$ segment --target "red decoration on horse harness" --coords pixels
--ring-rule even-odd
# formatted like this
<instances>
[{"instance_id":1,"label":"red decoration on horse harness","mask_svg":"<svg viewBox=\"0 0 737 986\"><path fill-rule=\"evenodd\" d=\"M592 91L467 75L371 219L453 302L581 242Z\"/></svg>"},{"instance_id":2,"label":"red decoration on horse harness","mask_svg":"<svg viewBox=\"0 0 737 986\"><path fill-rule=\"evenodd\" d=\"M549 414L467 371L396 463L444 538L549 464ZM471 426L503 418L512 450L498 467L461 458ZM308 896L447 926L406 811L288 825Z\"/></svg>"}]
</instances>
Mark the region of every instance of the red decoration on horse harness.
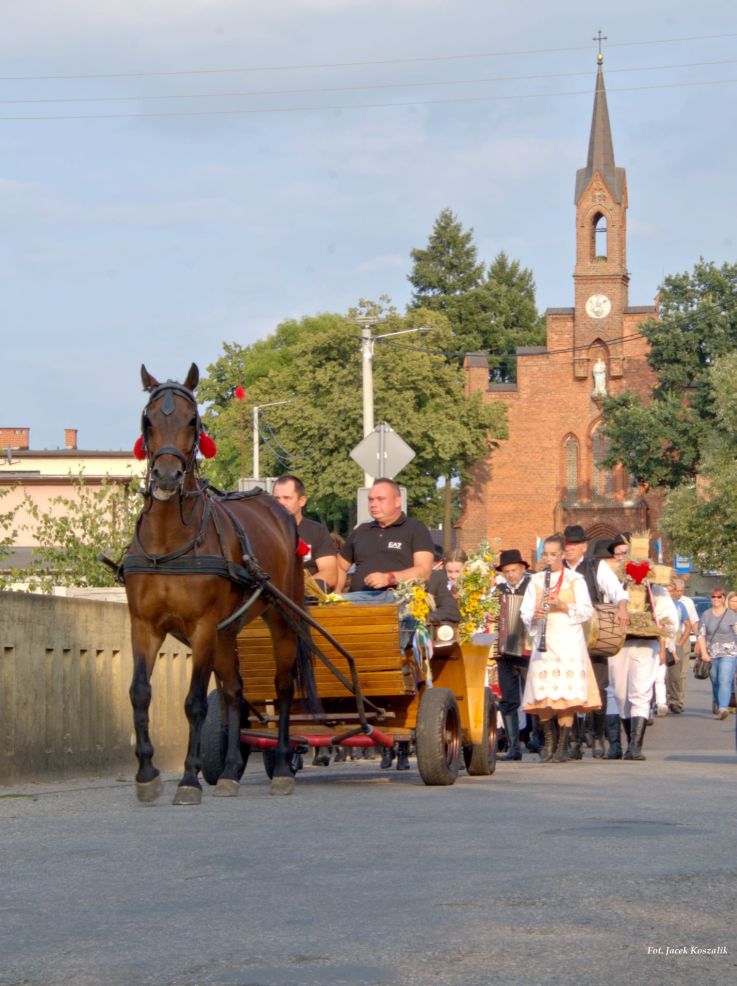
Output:
<instances>
[{"instance_id":1,"label":"red decoration on horse harness","mask_svg":"<svg viewBox=\"0 0 737 986\"><path fill-rule=\"evenodd\" d=\"M209 459L214 457L217 453L217 447L215 442L209 435L204 432L202 432L199 437L199 451L203 457Z\"/></svg>"},{"instance_id":2,"label":"red decoration on horse harness","mask_svg":"<svg viewBox=\"0 0 737 986\"><path fill-rule=\"evenodd\" d=\"M297 542L296 553L298 557L303 558L309 555L311 551L311 547L300 537Z\"/></svg>"},{"instance_id":3,"label":"red decoration on horse harness","mask_svg":"<svg viewBox=\"0 0 737 986\"><path fill-rule=\"evenodd\" d=\"M146 459L147 455L142 434L137 440L133 448L133 453L136 459L142 461Z\"/></svg>"},{"instance_id":4,"label":"red decoration on horse harness","mask_svg":"<svg viewBox=\"0 0 737 986\"><path fill-rule=\"evenodd\" d=\"M650 565L647 561L637 562L631 562L631 561L626 564L625 568L626 574L630 576L637 585L640 585L650 572Z\"/></svg>"},{"instance_id":5,"label":"red decoration on horse harness","mask_svg":"<svg viewBox=\"0 0 737 986\"><path fill-rule=\"evenodd\" d=\"M242 385L239 384L234 390L234 396L236 400L241 401L245 400L246 396L246 392Z\"/></svg>"}]
</instances>

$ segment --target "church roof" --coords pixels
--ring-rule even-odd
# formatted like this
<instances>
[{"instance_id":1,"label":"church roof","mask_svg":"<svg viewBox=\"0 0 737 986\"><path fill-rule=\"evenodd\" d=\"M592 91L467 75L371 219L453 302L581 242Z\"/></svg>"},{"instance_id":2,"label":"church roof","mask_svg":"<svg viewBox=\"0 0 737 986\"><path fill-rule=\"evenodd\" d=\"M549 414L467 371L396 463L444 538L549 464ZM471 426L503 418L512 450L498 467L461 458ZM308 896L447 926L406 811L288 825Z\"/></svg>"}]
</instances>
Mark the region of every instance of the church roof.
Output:
<instances>
[{"instance_id":1,"label":"church roof","mask_svg":"<svg viewBox=\"0 0 737 986\"><path fill-rule=\"evenodd\" d=\"M618 203L622 203L625 186L625 169L615 166L613 146L602 66L598 66L587 163L586 167L577 171L576 179L575 204L577 204L595 172L599 173L607 185L613 197Z\"/></svg>"}]
</instances>

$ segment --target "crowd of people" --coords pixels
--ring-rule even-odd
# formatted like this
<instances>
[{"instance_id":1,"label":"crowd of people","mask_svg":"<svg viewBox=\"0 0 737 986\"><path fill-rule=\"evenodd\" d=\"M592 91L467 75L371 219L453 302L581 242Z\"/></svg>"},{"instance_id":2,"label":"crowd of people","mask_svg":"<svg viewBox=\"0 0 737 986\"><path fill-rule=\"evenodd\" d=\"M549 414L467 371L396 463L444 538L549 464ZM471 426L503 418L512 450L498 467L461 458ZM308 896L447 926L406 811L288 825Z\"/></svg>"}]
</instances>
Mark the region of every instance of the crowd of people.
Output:
<instances>
[{"instance_id":1,"label":"crowd of people","mask_svg":"<svg viewBox=\"0 0 737 986\"><path fill-rule=\"evenodd\" d=\"M651 625L632 621L629 607L635 584L629 576L632 540L625 532L591 553L583 527L573 524L545 539L537 572L515 547L501 550L491 589L498 606L498 634L493 665L506 744L505 761L520 761L524 751L538 754L543 763L582 759L584 744L591 747L593 759L644 761L644 735L654 715L680 714L684 711L692 632L696 634L697 653L711 669L714 717L727 717L737 665L737 595L718 587L711 591L711 607L699 617L681 578L672 578L667 586L652 578L646 583ZM357 525L344 542L331 536L325 527L302 516L307 497L300 479L288 474L277 479L273 494L294 518L306 548L305 567L327 592L341 593L344 599L378 603L395 600L399 584L425 584L434 601L427 621L434 627L459 625L466 618L458 604L458 590L469 557L458 549L443 555L425 525L403 513L400 488L393 480L377 478L368 493L369 522ZM605 609L616 648L596 648L586 634ZM409 745L401 744L396 756L398 769L409 769ZM403 620L404 645L410 640L415 624L411 618ZM391 766L396 751L385 751L381 766Z\"/></svg>"}]
</instances>

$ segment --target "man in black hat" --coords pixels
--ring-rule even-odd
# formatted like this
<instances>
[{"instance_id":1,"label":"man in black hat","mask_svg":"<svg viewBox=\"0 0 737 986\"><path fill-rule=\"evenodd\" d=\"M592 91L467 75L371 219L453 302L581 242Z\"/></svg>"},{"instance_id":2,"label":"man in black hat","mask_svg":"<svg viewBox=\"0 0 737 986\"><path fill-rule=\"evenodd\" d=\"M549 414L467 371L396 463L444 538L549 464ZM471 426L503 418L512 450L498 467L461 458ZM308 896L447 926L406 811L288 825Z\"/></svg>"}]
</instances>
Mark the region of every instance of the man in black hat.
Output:
<instances>
[{"instance_id":1,"label":"man in black hat","mask_svg":"<svg viewBox=\"0 0 737 986\"><path fill-rule=\"evenodd\" d=\"M606 561L586 557L588 539L581 525L569 525L564 530L564 565L582 575L586 582L593 604L604 602L617 606L616 620L621 628L627 627L627 593ZM593 758L600 759L604 757L604 739L606 722L607 688L609 680L608 658L592 656L591 661L601 700L601 709L592 713L593 721ZM574 757L580 759L581 755L579 739Z\"/></svg>"},{"instance_id":2,"label":"man in black hat","mask_svg":"<svg viewBox=\"0 0 737 986\"><path fill-rule=\"evenodd\" d=\"M522 757L519 739L519 709L528 669L530 652L525 627L520 615L522 598L525 594L530 578L528 572L529 566L517 548L501 551L499 562L495 569L504 577L497 589L500 593L499 642L497 664L499 686L501 693L500 709L503 717L508 741L508 751L499 759L507 761L520 761Z\"/></svg>"}]
</instances>

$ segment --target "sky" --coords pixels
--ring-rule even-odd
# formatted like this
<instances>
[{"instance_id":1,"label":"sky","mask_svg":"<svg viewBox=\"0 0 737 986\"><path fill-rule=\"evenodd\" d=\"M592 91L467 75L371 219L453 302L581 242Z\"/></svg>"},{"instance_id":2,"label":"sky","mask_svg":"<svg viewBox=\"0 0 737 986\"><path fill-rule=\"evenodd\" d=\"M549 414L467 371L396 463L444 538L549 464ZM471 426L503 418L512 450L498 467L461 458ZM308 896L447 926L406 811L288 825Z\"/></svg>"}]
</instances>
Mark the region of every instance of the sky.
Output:
<instances>
[{"instance_id":1,"label":"sky","mask_svg":"<svg viewBox=\"0 0 737 986\"><path fill-rule=\"evenodd\" d=\"M63 447L64 428L77 428L82 449L128 449L136 439L141 407L140 363L159 379L182 379L193 360L204 374L228 341L246 345L271 333L281 321L325 311L345 312L360 299L389 295L400 310L410 301L410 250L425 245L439 211L448 206L473 233L480 257L489 263L502 249L534 272L539 309L573 304L575 172L586 160L596 69L596 32L603 32L604 68L616 163L627 170L630 305L651 303L664 276L691 269L701 256L718 264L736 261L737 182L737 9L732 0L674 4L671 0L542 3L536 0L144 0L26 0L4 5L0 52L0 307L4 364L0 426L31 427L31 448Z\"/></svg>"}]
</instances>

